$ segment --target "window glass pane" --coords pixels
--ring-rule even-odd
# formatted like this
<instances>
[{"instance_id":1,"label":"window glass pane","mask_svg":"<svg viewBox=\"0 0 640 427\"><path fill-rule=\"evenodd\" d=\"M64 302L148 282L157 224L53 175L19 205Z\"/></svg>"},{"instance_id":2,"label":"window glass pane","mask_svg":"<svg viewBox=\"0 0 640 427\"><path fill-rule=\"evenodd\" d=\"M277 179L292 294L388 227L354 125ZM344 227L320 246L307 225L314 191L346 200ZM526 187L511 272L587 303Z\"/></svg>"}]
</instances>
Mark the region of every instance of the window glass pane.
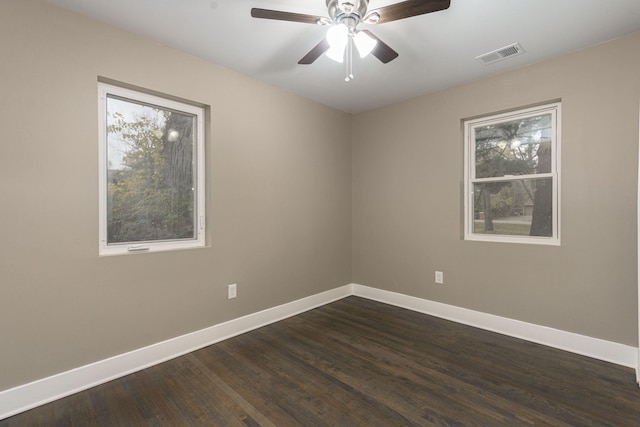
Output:
<instances>
[{"instance_id":1,"label":"window glass pane","mask_svg":"<svg viewBox=\"0 0 640 427\"><path fill-rule=\"evenodd\" d=\"M553 197L552 178L543 178L474 184L473 203L473 234L492 234L551 237L553 231L552 216L553 208L552 203Z\"/></svg>"},{"instance_id":2,"label":"window glass pane","mask_svg":"<svg viewBox=\"0 0 640 427\"><path fill-rule=\"evenodd\" d=\"M189 114L109 96L107 100L107 243L142 242L182 239L194 239L196 234L194 207L195 198L194 187L194 148L195 116Z\"/></svg>"},{"instance_id":3,"label":"window glass pane","mask_svg":"<svg viewBox=\"0 0 640 427\"><path fill-rule=\"evenodd\" d=\"M475 178L482 178L545 173L551 173L552 155L552 137L551 114L544 114L538 116L512 120L474 128L475 154Z\"/></svg>"}]
</instances>

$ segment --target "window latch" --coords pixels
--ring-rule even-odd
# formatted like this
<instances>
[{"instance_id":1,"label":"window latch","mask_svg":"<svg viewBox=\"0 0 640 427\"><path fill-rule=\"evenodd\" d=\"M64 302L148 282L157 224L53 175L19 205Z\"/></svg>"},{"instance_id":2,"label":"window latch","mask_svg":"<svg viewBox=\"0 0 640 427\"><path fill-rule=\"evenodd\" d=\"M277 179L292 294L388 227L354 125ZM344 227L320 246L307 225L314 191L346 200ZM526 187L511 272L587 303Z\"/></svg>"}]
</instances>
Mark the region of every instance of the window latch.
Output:
<instances>
[{"instance_id":1,"label":"window latch","mask_svg":"<svg viewBox=\"0 0 640 427\"><path fill-rule=\"evenodd\" d=\"M149 247L144 245L132 245L127 247L128 251L132 252L135 251L144 251L149 250Z\"/></svg>"}]
</instances>

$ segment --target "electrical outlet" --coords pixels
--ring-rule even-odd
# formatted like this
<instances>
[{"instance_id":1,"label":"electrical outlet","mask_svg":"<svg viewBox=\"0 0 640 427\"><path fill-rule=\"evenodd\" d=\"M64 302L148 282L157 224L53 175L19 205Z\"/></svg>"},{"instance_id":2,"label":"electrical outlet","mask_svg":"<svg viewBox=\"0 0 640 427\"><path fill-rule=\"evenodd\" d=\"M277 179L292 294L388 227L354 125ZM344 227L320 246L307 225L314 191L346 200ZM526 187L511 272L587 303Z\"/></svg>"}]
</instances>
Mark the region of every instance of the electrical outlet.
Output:
<instances>
[{"instance_id":1,"label":"electrical outlet","mask_svg":"<svg viewBox=\"0 0 640 427\"><path fill-rule=\"evenodd\" d=\"M231 299L236 298L237 294L237 284L231 284L229 285L228 286L228 299Z\"/></svg>"},{"instance_id":2,"label":"electrical outlet","mask_svg":"<svg viewBox=\"0 0 640 427\"><path fill-rule=\"evenodd\" d=\"M444 282L444 276L442 271L435 271L435 283L438 284L443 284Z\"/></svg>"}]
</instances>

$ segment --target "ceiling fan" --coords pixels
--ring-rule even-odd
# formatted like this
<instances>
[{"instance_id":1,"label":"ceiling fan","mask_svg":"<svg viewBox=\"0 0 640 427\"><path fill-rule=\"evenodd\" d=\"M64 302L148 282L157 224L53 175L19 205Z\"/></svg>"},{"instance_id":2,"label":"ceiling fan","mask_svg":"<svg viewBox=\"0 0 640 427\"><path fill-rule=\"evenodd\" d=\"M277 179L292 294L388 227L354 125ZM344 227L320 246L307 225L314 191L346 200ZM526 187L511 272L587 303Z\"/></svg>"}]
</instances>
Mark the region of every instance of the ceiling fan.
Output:
<instances>
[{"instance_id":1,"label":"ceiling fan","mask_svg":"<svg viewBox=\"0 0 640 427\"><path fill-rule=\"evenodd\" d=\"M251 17L330 26L326 37L321 41L300 60L297 64L311 64L323 54L336 61L341 63L346 60L346 81L353 80L352 61L353 46L355 46L362 58L371 53L383 63L387 63L398 57L399 54L368 30L358 30L357 25L362 24L379 24L443 10L449 8L451 0L407 0L370 11L368 11L369 0L326 0L329 17L325 17L266 9L256 8L251 8Z\"/></svg>"}]
</instances>

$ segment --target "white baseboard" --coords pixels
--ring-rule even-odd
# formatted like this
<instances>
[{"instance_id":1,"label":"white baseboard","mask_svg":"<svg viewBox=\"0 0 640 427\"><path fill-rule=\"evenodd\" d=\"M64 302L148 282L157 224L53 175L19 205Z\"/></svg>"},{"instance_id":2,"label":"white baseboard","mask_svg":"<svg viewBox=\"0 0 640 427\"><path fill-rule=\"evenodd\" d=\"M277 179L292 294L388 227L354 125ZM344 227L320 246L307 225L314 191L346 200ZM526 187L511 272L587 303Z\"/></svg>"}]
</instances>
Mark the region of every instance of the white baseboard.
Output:
<instances>
[{"instance_id":1,"label":"white baseboard","mask_svg":"<svg viewBox=\"0 0 640 427\"><path fill-rule=\"evenodd\" d=\"M163 362L224 340L312 309L343 298L352 294L352 285L346 285L341 287L232 320L197 331L103 360L0 392L0 420L75 393Z\"/></svg>"},{"instance_id":2,"label":"white baseboard","mask_svg":"<svg viewBox=\"0 0 640 427\"><path fill-rule=\"evenodd\" d=\"M423 299L393 292L356 284L352 284L354 295L400 307L498 333L601 360L628 367L637 369L638 357L638 348L622 344L529 323Z\"/></svg>"},{"instance_id":3,"label":"white baseboard","mask_svg":"<svg viewBox=\"0 0 640 427\"><path fill-rule=\"evenodd\" d=\"M362 297L506 335L519 338L628 367L637 368L638 349L634 347L506 318L357 284L351 284L245 316L116 356L0 392L0 420L75 393L163 362L238 335L352 295Z\"/></svg>"}]
</instances>

